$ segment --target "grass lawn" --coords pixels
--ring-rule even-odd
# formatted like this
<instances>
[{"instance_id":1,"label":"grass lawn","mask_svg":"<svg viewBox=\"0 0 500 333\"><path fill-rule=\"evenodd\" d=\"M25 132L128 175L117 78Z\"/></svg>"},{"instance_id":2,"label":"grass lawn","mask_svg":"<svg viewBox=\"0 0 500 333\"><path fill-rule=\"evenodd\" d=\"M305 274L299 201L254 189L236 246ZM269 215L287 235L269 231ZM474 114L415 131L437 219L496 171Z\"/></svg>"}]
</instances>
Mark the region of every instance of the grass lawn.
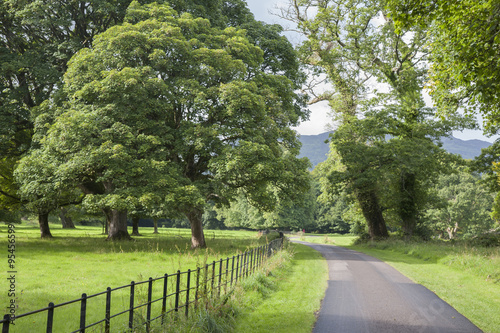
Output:
<instances>
[{"instance_id":1,"label":"grass lawn","mask_svg":"<svg viewBox=\"0 0 500 333\"><path fill-rule=\"evenodd\" d=\"M38 228L17 225L15 233L16 239L16 302L18 306L17 315L46 307L50 301L56 304L79 298L83 293L92 294L105 291L107 287L113 288L128 284L132 281L141 281L162 276L166 273L173 274L179 269L183 271L201 266L208 262L228 257L265 243L265 239L259 240L256 232L242 231L204 231L209 248L205 250L190 250L190 229L159 229L160 234L154 235L151 228L143 228L139 231L144 235L131 241L108 242L102 234L101 227L78 227L74 230L61 229L59 225L51 225L51 231L55 238L48 240L40 240ZM42 332L46 316L21 318L11 332ZM54 320L62 325L70 322L79 323L79 304L69 307L68 311L75 314L70 315L56 308ZM7 227L4 223L0 227L0 248L5 249L4 273L7 269ZM10 301L7 295L8 279L0 279L0 304L5 305ZM125 292L113 305L128 304L128 297ZM30 323L30 329L22 328L22 320L27 323L28 319L37 323ZM53 327L56 332L68 331L65 327ZM92 318L87 318L87 322L92 322Z\"/></svg>"}]
</instances>

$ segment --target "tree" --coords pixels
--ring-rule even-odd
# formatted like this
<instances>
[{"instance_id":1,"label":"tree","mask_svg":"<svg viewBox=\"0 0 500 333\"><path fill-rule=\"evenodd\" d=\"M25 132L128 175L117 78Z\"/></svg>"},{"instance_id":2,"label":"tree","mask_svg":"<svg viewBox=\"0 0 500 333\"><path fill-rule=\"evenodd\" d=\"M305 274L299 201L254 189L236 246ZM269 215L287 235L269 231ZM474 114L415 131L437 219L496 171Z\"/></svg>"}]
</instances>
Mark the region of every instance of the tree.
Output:
<instances>
[{"instance_id":1,"label":"tree","mask_svg":"<svg viewBox=\"0 0 500 333\"><path fill-rule=\"evenodd\" d=\"M216 210L218 215L224 222L227 227L237 227L257 230L268 229L295 230L300 230L304 229L311 230L315 229L314 213L316 208L315 195L315 189L311 187L308 192L293 202L288 201L280 202L279 200L272 210L264 211L251 204L242 191L240 191L238 197L227 207L221 207Z\"/></svg>"},{"instance_id":2,"label":"tree","mask_svg":"<svg viewBox=\"0 0 500 333\"><path fill-rule=\"evenodd\" d=\"M126 212L145 196L152 195L161 187L166 190L164 200L172 210L183 213L190 220L193 247L206 247L201 221L205 203L209 199L223 204L232 198L238 188L243 188L250 199L266 208L272 207L278 198L298 196L307 185L306 160L297 159L299 144L295 133L289 126L295 125L306 116L301 107L301 98L294 93L295 85L287 77L262 71L262 50L247 41L244 31L233 28L222 30L210 26L209 21L186 14L179 15L166 5L140 5L135 1L129 8L125 24L113 27L96 37L92 48L79 51L69 63L64 90L68 100L56 107L54 122L40 141L41 149L61 161L57 174L65 182L77 185L87 194L83 203L89 207L105 209L110 217L109 239L128 237L126 230ZM268 191L270 184L277 190L272 193Z\"/></svg>"},{"instance_id":3,"label":"tree","mask_svg":"<svg viewBox=\"0 0 500 333\"><path fill-rule=\"evenodd\" d=\"M216 209L218 217L224 221L224 225L231 228L245 228L257 230L272 228L273 226L268 224L262 213L259 209L251 205L250 204L242 192L241 191L236 200L231 202L230 206L223 206Z\"/></svg>"},{"instance_id":4,"label":"tree","mask_svg":"<svg viewBox=\"0 0 500 333\"><path fill-rule=\"evenodd\" d=\"M314 220L315 224L314 229L320 232L327 233L339 233L344 234L350 232L351 227L349 223L351 221L346 221L345 215L349 208L349 201L346 192L336 196L331 195L327 198L322 195L319 181L314 181L314 189L316 193L316 202L314 214Z\"/></svg>"},{"instance_id":5,"label":"tree","mask_svg":"<svg viewBox=\"0 0 500 333\"><path fill-rule=\"evenodd\" d=\"M423 26L428 28L430 39L428 45L431 55L431 67L429 85L433 99L439 108L446 113L454 112L460 107L471 113L481 112L485 120L485 128L487 133L493 134L498 131L498 117L500 110L500 101L499 86L500 76L498 51L500 44L500 40L498 20L500 13L500 2L496 0L490 1L483 0L479 1L470 0L462 1L432 0L412 0L406 1L388 0L388 7L390 14L394 19L398 28L403 29L413 26Z\"/></svg>"},{"instance_id":6,"label":"tree","mask_svg":"<svg viewBox=\"0 0 500 333\"><path fill-rule=\"evenodd\" d=\"M19 159L30 149L34 126L34 118L42 112L39 108L45 100L56 97L62 86L62 76L67 68L67 62L74 53L83 47L90 47L95 35L113 25L121 22L130 0L107 1L103 0L80 1L76 0L44 1L8 0L0 2L0 77L0 149L0 162L1 176L0 209L14 210L19 208L21 200L17 194L18 186L14 181L13 174Z\"/></svg>"},{"instance_id":7,"label":"tree","mask_svg":"<svg viewBox=\"0 0 500 333\"><path fill-rule=\"evenodd\" d=\"M21 159L18 166L15 171L14 175L20 188L19 191L20 196L28 210L38 215L41 238L52 238L48 222L50 212L65 205L81 203L82 198L80 192L70 185L63 183L54 176L57 174L58 162L49 156L43 155L42 151L33 151Z\"/></svg>"},{"instance_id":8,"label":"tree","mask_svg":"<svg viewBox=\"0 0 500 333\"><path fill-rule=\"evenodd\" d=\"M323 173L327 180L325 190L335 190L336 183L343 185L356 199L367 221L369 232L372 237L388 237L383 211L390 205L394 205L405 234L411 235L416 225L417 219L425 197L426 181L441 170L432 167L442 162L443 150L439 148L439 138L443 135L449 135L454 127L461 127L463 122L433 120L433 110L426 108L421 94L426 74L424 45L425 41L425 30L418 28L396 31L393 24L384 11L383 1L291 1L288 9L282 11L283 16L297 23L299 30L308 38L301 46L302 61L308 65L312 74L332 87L331 91L314 92L317 82L309 84L314 98L310 102L328 101L332 109L333 117L339 126L330 138L330 154L329 163L323 165ZM380 189L387 186L382 180L391 180L391 188L397 201L387 202L387 195Z\"/></svg>"},{"instance_id":9,"label":"tree","mask_svg":"<svg viewBox=\"0 0 500 333\"><path fill-rule=\"evenodd\" d=\"M462 168L455 173L441 176L436 187L436 195L443 203L441 207L435 207L426 211L426 217L430 222L430 227L437 232L442 237L445 232L450 240L455 238L459 232L465 237L469 237L477 235L489 230L493 227L494 221L491 217L491 209L493 202L493 195L487 191L486 187L478 182L479 178Z\"/></svg>"}]
</instances>

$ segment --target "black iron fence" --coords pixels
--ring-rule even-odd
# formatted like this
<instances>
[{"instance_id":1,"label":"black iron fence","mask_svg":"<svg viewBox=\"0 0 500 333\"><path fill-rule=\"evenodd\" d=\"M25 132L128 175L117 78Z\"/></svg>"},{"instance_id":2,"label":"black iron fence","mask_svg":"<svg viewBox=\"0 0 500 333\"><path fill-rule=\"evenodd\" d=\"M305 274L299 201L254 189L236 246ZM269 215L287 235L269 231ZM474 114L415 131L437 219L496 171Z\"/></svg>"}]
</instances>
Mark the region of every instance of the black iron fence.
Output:
<instances>
[{"instance_id":1,"label":"black iron fence","mask_svg":"<svg viewBox=\"0 0 500 333\"><path fill-rule=\"evenodd\" d=\"M92 295L82 294L81 298L59 304L49 303L47 307L13 317L6 313L1 321L2 327L2 333L8 333L11 328L24 327L23 332L39 330L45 328L46 333L57 332L103 332L107 333L112 332L130 331L142 327L146 332L150 332L150 324L156 320L161 320L161 324L170 319L174 320L175 316L167 316L171 314L188 316L191 309L211 298L218 297L227 293L229 289L241 279L248 276L264 263L265 259L283 247L283 238L278 238L265 245L255 248L233 257L219 260L193 270L168 274L158 278L150 278L145 281L135 282L116 288L109 288L105 291ZM58 327L54 316L59 312L63 313ZM99 319L95 321L87 319L91 314ZM67 308L71 307L70 311L77 313L68 314ZM23 317L26 322L22 323Z\"/></svg>"}]
</instances>

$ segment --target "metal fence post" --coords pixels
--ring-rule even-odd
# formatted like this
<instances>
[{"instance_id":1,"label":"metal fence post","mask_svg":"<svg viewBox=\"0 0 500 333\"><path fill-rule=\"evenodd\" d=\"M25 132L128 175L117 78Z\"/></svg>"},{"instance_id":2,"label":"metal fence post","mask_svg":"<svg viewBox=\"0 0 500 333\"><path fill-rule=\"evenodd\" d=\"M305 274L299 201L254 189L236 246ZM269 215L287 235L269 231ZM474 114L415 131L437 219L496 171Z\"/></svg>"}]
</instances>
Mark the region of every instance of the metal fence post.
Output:
<instances>
[{"instance_id":1,"label":"metal fence post","mask_svg":"<svg viewBox=\"0 0 500 333\"><path fill-rule=\"evenodd\" d=\"M54 307L54 303L50 302L48 305L49 309L48 308L47 321L47 327L46 332L48 333L52 333L53 325L53 319Z\"/></svg>"},{"instance_id":2,"label":"metal fence post","mask_svg":"<svg viewBox=\"0 0 500 333\"><path fill-rule=\"evenodd\" d=\"M187 279L186 296L186 302L185 307L186 305L185 312L185 316L188 317L189 302L189 298L190 284L191 271L192 270L188 269L187 274Z\"/></svg>"},{"instance_id":3,"label":"metal fence post","mask_svg":"<svg viewBox=\"0 0 500 333\"><path fill-rule=\"evenodd\" d=\"M223 263L222 258L219 262L219 268L218 285L218 295L220 298L221 292L221 288L222 288L221 284L222 280L222 261Z\"/></svg>"},{"instance_id":4,"label":"metal fence post","mask_svg":"<svg viewBox=\"0 0 500 333\"><path fill-rule=\"evenodd\" d=\"M105 320L105 333L110 333L110 318L111 300L111 288L109 287L107 288L106 297L106 301Z\"/></svg>"},{"instance_id":5,"label":"metal fence post","mask_svg":"<svg viewBox=\"0 0 500 333\"><path fill-rule=\"evenodd\" d=\"M131 281L130 288L130 292L129 311L129 328L132 329L133 327L134 309L135 290L135 282L133 281Z\"/></svg>"},{"instance_id":6,"label":"metal fence post","mask_svg":"<svg viewBox=\"0 0 500 333\"><path fill-rule=\"evenodd\" d=\"M197 306L199 295L199 281L201 269L202 268L198 267L197 270L196 286L195 297L195 308L196 310Z\"/></svg>"},{"instance_id":7,"label":"metal fence post","mask_svg":"<svg viewBox=\"0 0 500 333\"><path fill-rule=\"evenodd\" d=\"M244 254L241 254L240 270L239 274L241 279L242 278L243 278L244 262Z\"/></svg>"},{"instance_id":8,"label":"metal fence post","mask_svg":"<svg viewBox=\"0 0 500 333\"><path fill-rule=\"evenodd\" d=\"M208 297L207 289L208 281L208 269L209 265L207 263L205 266L203 282L204 292L203 297Z\"/></svg>"},{"instance_id":9,"label":"metal fence post","mask_svg":"<svg viewBox=\"0 0 500 333\"><path fill-rule=\"evenodd\" d=\"M2 333L9 333L9 327L11 319L11 316L9 314L5 314L3 318Z\"/></svg>"},{"instance_id":10,"label":"metal fence post","mask_svg":"<svg viewBox=\"0 0 500 333\"><path fill-rule=\"evenodd\" d=\"M149 333L150 331L151 310L152 300L152 287L153 281L152 277L149 278L148 287L148 295L147 308L146 327L146 332Z\"/></svg>"},{"instance_id":11,"label":"metal fence post","mask_svg":"<svg viewBox=\"0 0 500 333\"><path fill-rule=\"evenodd\" d=\"M78 330L82 333L85 333L86 319L86 312L87 294L83 292L81 300L80 320L80 330Z\"/></svg>"},{"instance_id":12,"label":"metal fence post","mask_svg":"<svg viewBox=\"0 0 500 333\"><path fill-rule=\"evenodd\" d=\"M225 285L224 283L225 288L224 289L226 294L227 292L228 278L229 258L228 256L226 259L225 277Z\"/></svg>"},{"instance_id":13,"label":"metal fence post","mask_svg":"<svg viewBox=\"0 0 500 333\"><path fill-rule=\"evenodd\" d=\"M161 323L163 326L165 317L166 309L167 296L168 282L168 274L164 274L164 279L162 301L162 316Z\"/></svg>"},{"instance_id":14,"label":"metal fence post","mask_svg":"<svg viewBox=\"0 0 500 333\"><path fill-rule=\"evenodd\" d=\"M236 274L235 283L239 282L238 281L239 267L239 261L240 255L238 254L236 258L237 259L236 262Z\"/></svg>"},{"instance_id":15,"label":"metal fence post","mask_svg":"<svg viewBox=\"0 0 500 333\"><path fill-rule=\"evenodd\" d=\"M230 286L232 287L233 282L234 270L234 264L235 258L233 255L232 259L232 263L231 274Z\"/></svg>"},{"instance_id":16,"label":"metal fence post","mask_svg":"<svg viewBox=\"0 0 500 333\"><path fill-rule=\"evenodd\" d=\"M216 263L217 262L213 261L212 268L211 286L211 297L215 296L214 295L214 289L215 273L215 269Z\"/></svg>"},{"instance_id":17,"label":"metal fence post","mask_svg":"<svg viewBox=\"0 0 500 333\"><path fill-rule=\"evenodd\" d=\"M178 312L179 305L180 289L180 270L178 270L177 273L176 290L175 307L175 312Z\"/></svg>"}]
</instances>

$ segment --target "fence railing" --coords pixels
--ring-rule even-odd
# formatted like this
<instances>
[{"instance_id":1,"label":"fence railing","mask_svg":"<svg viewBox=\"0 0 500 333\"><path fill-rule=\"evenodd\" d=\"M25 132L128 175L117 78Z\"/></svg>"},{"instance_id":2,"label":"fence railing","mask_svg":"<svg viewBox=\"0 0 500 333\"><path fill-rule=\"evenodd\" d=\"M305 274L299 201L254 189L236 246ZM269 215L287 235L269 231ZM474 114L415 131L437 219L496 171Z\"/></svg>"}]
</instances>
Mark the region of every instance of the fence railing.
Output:
<instances>
[{"instance_id":1,"label":"fence railing","mask_svg":"<svg viewBox=\"0 0 500 333\"><path fill-rule=\"evenodd\" d=\"M116 288L109 288L105 291L92 295L82 294L81 298L58 304L50 302L47 307L13 317L6 313L1 321L2 327L2 333L9 333L9 330L17 325L21 319L45 313L45 319L31 322L38 328L46 327L45 332L50 333L63 331L56 328L54 315L63 308L72 305L79 308L79 323L74 323L74 329L64 330L64 332L74 332L104 331L105 333L132 330L142 327L149 333L151 323L156 320L161 320L161 325L170 318L168 314L178 315L183 312L187 317L191 308L196 307L199 303L226 293L235 284L241 279L248 276L264 263L265 259L283 247L283 238L278 238L265 245L249 250L244 253L228 258L219 260L193 270L168 274L158 278L150 278L145 281L135 282ZM95 313L99 307L101 314L99 320L89 323L87 319L91 306ZM119 292L122 305L126 303L126 307L117 309L113 302Z\"/></svg>"}]
</instances>

